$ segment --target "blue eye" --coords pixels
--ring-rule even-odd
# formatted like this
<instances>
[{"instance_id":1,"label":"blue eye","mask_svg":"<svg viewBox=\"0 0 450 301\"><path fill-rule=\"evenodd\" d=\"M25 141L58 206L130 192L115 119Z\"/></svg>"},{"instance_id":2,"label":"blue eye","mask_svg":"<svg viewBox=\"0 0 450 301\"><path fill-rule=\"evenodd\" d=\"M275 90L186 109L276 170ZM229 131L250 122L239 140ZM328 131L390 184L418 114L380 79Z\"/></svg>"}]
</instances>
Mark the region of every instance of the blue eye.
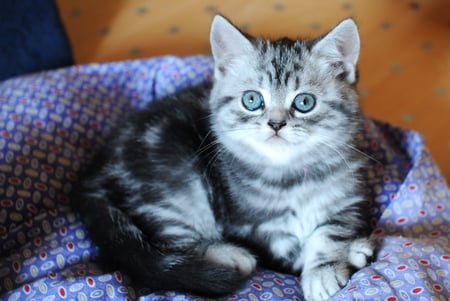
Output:
<instances>
[{"instance_id":1,"label":"blue eye","mask_svg":"<svg viewBox=\"0 0 450 301\"><path fill-rule=\"evenodd\" d=\"M259 109L264 108L264 99L260 92L254 91L245 91L242 97L242 103L245 108L250 111L254 111Z\"/></svg>"},{"instance_id":2,"label":"blue eye","mask_svg":"<svg viewBox=\"0 0 450 301\"><path fill-rule=\"evenodd\" d=\"M313 110L316 104L316 100L314 95L306 93L300 93L295 97L292 106L298 111L302 113L307 113Z\"/></svg>"}]
</instances>

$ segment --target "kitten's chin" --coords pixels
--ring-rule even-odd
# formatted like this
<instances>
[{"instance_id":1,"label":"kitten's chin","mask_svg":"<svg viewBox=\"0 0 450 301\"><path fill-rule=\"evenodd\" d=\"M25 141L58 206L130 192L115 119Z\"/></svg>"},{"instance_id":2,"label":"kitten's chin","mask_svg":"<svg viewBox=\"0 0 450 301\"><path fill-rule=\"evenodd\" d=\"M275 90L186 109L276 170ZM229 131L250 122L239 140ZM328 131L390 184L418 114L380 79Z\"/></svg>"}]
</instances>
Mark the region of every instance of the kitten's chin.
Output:
<instances>
[{"instance_id":1,"label":"kitten's chin","mask_svg":"<svg viewBox=\"0 0 450 301\"><path fill-rule=\"evenodd\" d=\"M298 148L284 137L279 135L271 135L264 137L256 135L247 135L244 137L240 137L240 139L223 139L222 142L225 147L235 156L239 158L244 162L259 165L264 165L274 167L281 167L285 166L292 167L292 165L300 162L299 157Z\"/></svg>"},{"instance_id":2,"label":"kitten's chin","mask_svg":"<svg viewBox=\"0 0 450 301\"><path fill-rule=\"evenodd\" d=\"M266 141L266 147L262 150L261 154L264 158L265 162L271 165L275 165L279 166L286 165L291 166L295 162L296 162L295 158L296 156L292 150L292 146L285 140L281 138L275 137Z\"/></svg>"},{"instance_id":3,"label":"kitten's chin","mask_svg":"<svg viewBox=\"0 0 450 301\"><path fill-rule=\"evenodd\" d=\"M298 162L297 154L294 151L294 147L289 141L282 137L277 135L273 135L266 139L255 145L255 152L259 152L259 164L262 164L276 166L292 166L293 163Z\"/></svg>"}]
</instances>

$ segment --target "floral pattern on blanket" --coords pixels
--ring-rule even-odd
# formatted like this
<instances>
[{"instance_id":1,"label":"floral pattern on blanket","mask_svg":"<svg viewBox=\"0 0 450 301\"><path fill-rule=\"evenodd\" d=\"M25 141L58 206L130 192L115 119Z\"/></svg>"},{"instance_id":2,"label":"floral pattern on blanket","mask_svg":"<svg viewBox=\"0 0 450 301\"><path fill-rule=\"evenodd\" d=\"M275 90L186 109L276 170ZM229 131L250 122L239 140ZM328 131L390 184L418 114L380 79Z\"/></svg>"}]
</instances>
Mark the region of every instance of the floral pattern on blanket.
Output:
<instances>
[{"instance_id":1,"label":"floral pattern on blanket","mask_svg":"<svg viewBox=\"0 0 450 301\"><path fill-rule=\"evenodd\" d=\"M169 57L101 64L83 65L15 78L0 83L0 300L200 300L204 299L174 292L154 292L134 286L126 275L118 271L105 271L96 263L97 249L91 242L78 216L70 210L68 195L81 167L104 142L104 137L121 122L127 113L142 108L153 100L187 86L210 80L212 73L212 61L208 56ZM377 256L372 264L354 274L350 281L332 300L446 300L450 294L450 193L446 182L430 155L419 133L400 129L366 118L363 135L366 143L363 151L371 157L367 171L374 239L377 245ZM225 300L303 300L299 286L300 278L263 269L259 269L246 286Z\"/></svg>"}]
</instances>

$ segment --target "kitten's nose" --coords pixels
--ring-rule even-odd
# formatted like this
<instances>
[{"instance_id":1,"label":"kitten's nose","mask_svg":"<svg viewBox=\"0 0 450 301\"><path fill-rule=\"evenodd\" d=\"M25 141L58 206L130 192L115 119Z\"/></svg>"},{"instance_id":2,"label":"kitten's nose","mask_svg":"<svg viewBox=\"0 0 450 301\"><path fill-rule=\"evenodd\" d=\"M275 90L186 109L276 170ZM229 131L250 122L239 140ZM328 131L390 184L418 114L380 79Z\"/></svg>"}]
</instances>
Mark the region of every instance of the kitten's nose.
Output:
<instances>
[{"instance_id":1,"label":"kitten's nose","mask_svg":"<svg viewBox=\"0 0 450 301\"><path fill-rule=\"evenodd\" d=\"M275 132L277 132L283 127L287 124L285 120L270 120L269 119L268 124Z\"/></svg>"}]
</instances>

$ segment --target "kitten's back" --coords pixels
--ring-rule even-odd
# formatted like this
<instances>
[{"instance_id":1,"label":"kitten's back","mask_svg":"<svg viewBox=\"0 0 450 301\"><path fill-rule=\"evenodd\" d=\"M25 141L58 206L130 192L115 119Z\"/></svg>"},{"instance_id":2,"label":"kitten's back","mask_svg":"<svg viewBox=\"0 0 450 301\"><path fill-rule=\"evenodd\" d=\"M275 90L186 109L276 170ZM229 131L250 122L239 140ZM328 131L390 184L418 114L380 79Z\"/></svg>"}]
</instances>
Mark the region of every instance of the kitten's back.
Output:
<instances>
[{"instance_id":1,"label":"kitten's back","mask_svg":"<svg viewBox=\"0 0 450 301\"><path fill-rule=\"evenodd\" d=\"M133 280L152 289L173 289L209 295L223 295L238 289L248 278L255 266L255 259L245 249L223 242L213 209L212 199L215 193L211 188L205 173L214 173L213 166L209 166L210 154L214 154L214 143L210 140L207 98L211 84L205 84L181 92L154 103L146 110L132 115L115 135L107 139L107 144L81 176L81 180L74 189L72 202L82 216L91 238L99 246L101 259L106 266L120 267L132 275ZM236 260L229 260L234 252Z\"/></svg>"}]
</instances>

